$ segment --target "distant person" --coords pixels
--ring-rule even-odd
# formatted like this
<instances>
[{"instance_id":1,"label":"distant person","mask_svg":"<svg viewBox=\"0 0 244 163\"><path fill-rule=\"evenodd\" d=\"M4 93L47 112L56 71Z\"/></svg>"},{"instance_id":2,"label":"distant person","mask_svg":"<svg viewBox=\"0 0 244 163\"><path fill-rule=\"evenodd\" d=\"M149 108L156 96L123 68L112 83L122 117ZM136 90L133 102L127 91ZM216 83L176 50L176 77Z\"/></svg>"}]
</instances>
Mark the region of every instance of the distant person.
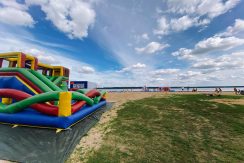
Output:
<instances>
[{"instance_id":1,"label":"distant person","mask_svg":"<svg viewBox=\"0 0 244 163\"><path fill-rule=\"evenodd\" d=\"M238 93L237 89L238 88L234 87L234 92L237 96Z\"/></svg>"},{"instance_id":2,"label":"distant person","mask_svg":"<svg viewBox=\"0 0 244 163\"><path fill-rule=\"evenodd\" d=\"M195 92L197 92L198 91L196 87Z\"/></svg>"},{"instance_id":3,"label":"distant person","mask_svg":"<svg viewBox=\"0 0 244 163\"><path fill-rule=\"evenodd\" d=\"M147 88L146 85L144 85L143 90L145 92L147 92Z\"/></svg>"},{"instance_id":4,"label":"distant person","mask_svg":"<svg viewBox=\"0 0 244 163\"><path fill-rule=\"evenodd\" d=\"M215 93L219 93L219 92L218 88L215 88Z\"/></svg>"},{"instance_id":5,"label":"distant person","mask_svg":"<svg viewBox=\"0 0 244 163\"><path fill-rule=\"evenodd\" d=\"M217 88L215 88L215 95L219 95L219 89Z\"/></svg>"},{"instance_id":6,"label":"distant person","mask_svg":"<svg viewBox=\"0 0 244 163\"><path fill-rule=\"evenodd\" d=\"M219 94L221 94L222 93L222 89L220 87L219 89Z\"/></svg>"},{"instance_id":7,"label":"distant person","mask_svg":"<svg viewBox=\"0 0 244 163\"><path fill-rule=\"evenodd\" d=\"M238 88L237 94L241 95L239 94L241 94L241 90L239 89Z\"/></svg>"},{"instance_id":8,"label":"distant person","mask_svg":"<svg viewBox=\"0 0 244 163\"><path fill-rule=\"evenodd\" d=\"M222 91L222 89L220 88L215 88L214 93L210 93L206 95L208 96L220 96Z\"/></svg>"},{"instance_id":9,"label":"distant person","mask_svg":"<svg viewBox=\"0 0 244 163\"><path fill-rule=\"evenodd\" d=\"M222 91L222 89L220 88L215 88L215 92L214 96L220 96Z\"/></svg>"}]
</instances>

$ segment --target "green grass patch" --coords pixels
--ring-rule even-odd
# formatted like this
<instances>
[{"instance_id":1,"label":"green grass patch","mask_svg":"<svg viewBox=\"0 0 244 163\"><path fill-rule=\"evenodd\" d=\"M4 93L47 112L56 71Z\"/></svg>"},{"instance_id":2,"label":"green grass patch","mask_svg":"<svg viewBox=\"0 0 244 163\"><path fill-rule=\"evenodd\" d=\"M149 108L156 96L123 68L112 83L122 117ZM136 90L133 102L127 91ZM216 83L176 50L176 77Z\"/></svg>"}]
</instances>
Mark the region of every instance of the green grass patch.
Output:
<instances>
[{"instance_id":1,"label":"green grass patch","mask_svg":"<svg viewBox=\"0 0 244 163\"><path fill-rule=\"evenodd\" d=\"M226 98L233 99L244 98L240 96L231 96L209 97L202 95L174 95L167 98L148 98L129 102L124 105L122 109L118 111L118 117L111 122L111 131L105 136L105 140L100 149L96 151L88 158L88 162L101 162L164 162L244 162L244 106L238 105L228 105L207 101L211 99Z\"/></svg>"}]
</instances>

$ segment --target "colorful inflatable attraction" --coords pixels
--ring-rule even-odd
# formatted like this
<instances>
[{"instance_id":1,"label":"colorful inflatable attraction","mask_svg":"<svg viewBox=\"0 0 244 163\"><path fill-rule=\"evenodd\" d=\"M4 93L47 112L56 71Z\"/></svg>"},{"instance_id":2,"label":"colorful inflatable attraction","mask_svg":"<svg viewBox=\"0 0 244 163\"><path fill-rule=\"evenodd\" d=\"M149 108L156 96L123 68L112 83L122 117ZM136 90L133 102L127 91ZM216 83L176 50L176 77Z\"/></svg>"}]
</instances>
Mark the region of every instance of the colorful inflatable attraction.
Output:
<instances>
[{"instance_id":1,"label":"colorful inflatable attraction","mask_svg":"<svg viewBox=\"0 0 244 163\"><path fill-rule=\"evenodd\" d=\"M83 90L81 89L69 91L68 89L69 73L69 69L61 66L53 66L40 63L37 58L20 52L14 52L10 53L4 53L0 54L0 96L1 100L0 107L0 123L9 124L16 126L20 125L23 126L29 126L50 128L54 128L59 130L66 129L93 113L106 104L105 96L106 92L100 92L94 89L92 90Z\"/></svg>"}]
</instances>

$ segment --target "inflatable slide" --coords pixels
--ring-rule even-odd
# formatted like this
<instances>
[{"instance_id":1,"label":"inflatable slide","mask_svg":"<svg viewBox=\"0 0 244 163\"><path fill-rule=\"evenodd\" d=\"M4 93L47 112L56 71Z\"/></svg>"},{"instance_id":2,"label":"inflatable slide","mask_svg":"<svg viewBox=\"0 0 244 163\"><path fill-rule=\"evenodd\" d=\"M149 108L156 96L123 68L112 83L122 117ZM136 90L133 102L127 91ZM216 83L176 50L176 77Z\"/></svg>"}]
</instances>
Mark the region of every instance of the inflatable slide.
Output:
<instances>
[{"instance_id":1,"label":"inflatable slide","mask_svg":"<svg viewBox=\"0 0 244 163\"><path fill-rule=\"evenodd\" d=\"M100 92L95 89L91 90L84 90L68 91L69 69L61 66L53 66L39 63L37 58L20 52L13 52L11 53L6 53L0 54L0 96L1 100L0 107L0 123L9 124L16 126L18 125L51 128L55 128L60 130L68 128L93 113L100 108L107 104L105 98L106 92Z\"/></svg>"}]
</instances>

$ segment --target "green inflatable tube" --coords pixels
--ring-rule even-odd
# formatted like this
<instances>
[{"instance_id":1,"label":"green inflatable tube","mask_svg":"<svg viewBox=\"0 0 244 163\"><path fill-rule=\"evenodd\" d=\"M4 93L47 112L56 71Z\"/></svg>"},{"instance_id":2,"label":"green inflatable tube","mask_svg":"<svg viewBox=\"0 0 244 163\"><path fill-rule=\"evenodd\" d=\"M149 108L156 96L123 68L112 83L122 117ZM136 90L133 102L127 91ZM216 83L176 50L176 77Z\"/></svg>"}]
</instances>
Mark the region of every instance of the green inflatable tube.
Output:
<instances>
[{"instance_id":1,"label":"green inflatable tube","mask_svg":"<svg viewBox=\"0 0 244 163\"><path fill-rule=\"evenodd\" d=\"M63 91L52 91L50 92L44 93L36 95L21 101L8 105L1 104L0 107L0 113L11 113L9 114L15 113L21 111L26 108L27 108L33 104L37 103L41 103L51 101L55 101L59 100L59 93ZM82 101L86 101L87 104L92 105L94 103L92 99L80 93L76 92L72 92L72 100Z\"/></svg>"},{"instance_id":2,"label":"green inflatable tube","mask_svg":"<svg viewBox=\"0 0 244 163\"><path fill-rule=\"evenodd\" d=\"M54 91L62 91L62 89L57 86L57 85L52 82L47 78L43 75L38 72L33 70L29 70L29 72L33 74L33 75L39 79L48 86L50 87L48 88L50 88Z\"/></svg>"},{"instance_id":3,"label":"green inflatable tube","mask_svg":"<svg viewBox=\"0 0 244 163\"><path fill-rule=\"evenodd\" d=\"M60 87L62 90L67 91L68 91L67 81L66 83L66 81L62 81L62 83Z\"/></svg>"},{"instance_id":4,"label":"green inflatable tube","mask_svg":"<svg viewBox=\"0 0 244 163\"><path fill-rule=\"evenodd\" d=\"M52 91L52 89L48 87L48 86L35 76L26 69L22 68L2 68L1 67L0 72L18 72L22 74L28 79L40 88L43 92L47 92Z\"/></svg>"},{"instance_id":5,"label":"green inflatable tube","mask_svg":"<svg viewBox=\"0 0 244 163\"><path fill-rule=\"evenodd\" d=\"M53 82L56 86L57 85L63 80L63 76L60 76L56 78Z\"/></svg>"},{"instance_id":6,"label":"green inflatable tube","mask_svg":"<svg viewBox=\"0 0 244 163\"><path fill-rule=\"evenodd\" d=\"M90 90L86 89L79 89L75 91L78 92L82 94L84 94L88 92Z\"/></svg>"},{"instance_id":7,"label":"green inflatable tube","mask_svg":"<svg viewBox=\"0 0 244 163\"><path fill-rule=\"evenodd\" d=\"M100 93L101 95L97 97L94 98L94 102L95 104L99 103L101 99L107 92L105 91L101 91Z\"/></svg>"},{"instance_id":8,"label":"green inflatable tube","mask_svg":"<svg viewBox=\"0 0 244 163\"><path fill-rule=\"evenodd\" d=\"M56 76L52 76L48 79L53 82L56 78Z\"/></svg>"},{"instance_id":9,"label":"green inflatable tube","mask_svg":"<svg viewBox=\"0 0 244 163\"><path fill-rule=\"evenodd\" d=\"M53 92L49 92L36 95L21 101L8 105L7 104L4 108L3 105L0 110L1 113L15 113L20 111L32 105L33 104L37 103L41 103L49 101L59 100L59 92L57 91L51 91Z\"/></svg>"},{"instance_id":10,"label":"green inflatable tube","mask_svg":"<svg viewBox=\"0 0 244 163\"><path fill-rule=\"evenodd\" d=\"M89 105L93 105L94 103L94 101L90 98L78 92L72 92L72 98L73 100L82 101L87 101L85 102Z\"/></svg>"},{"instance_id":11,"label":"green inflatable tube","mask_svg":"<svg viewBox=\"0 0 244 163\"><path fill-rule=\"evenodd\" d=\"M0 104L0 108L2 108L6 107L6 105L1 103Z\"/></svg>"}]
</instances>

